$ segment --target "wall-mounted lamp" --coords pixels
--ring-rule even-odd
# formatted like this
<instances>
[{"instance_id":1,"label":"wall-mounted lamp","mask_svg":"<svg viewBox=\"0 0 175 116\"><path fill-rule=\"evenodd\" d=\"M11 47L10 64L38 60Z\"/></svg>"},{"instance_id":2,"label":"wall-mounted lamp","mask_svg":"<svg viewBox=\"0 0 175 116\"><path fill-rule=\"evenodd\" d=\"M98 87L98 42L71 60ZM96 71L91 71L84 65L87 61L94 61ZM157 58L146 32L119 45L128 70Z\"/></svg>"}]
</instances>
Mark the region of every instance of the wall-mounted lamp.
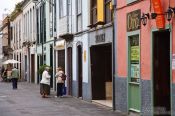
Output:
<instances>
[{"instance_id":1,"label":"wall-mounted lamp","mask_svg":"<svg viewBox=\"0 0 175 116\"><path fill-rule=\"evenodd\" d=\"M161 14L155 13L150 13L152 14L146 13L147 14L143 13L140 19L143 25L145 26L147 24L147 20L150 19L157 19L155 18L159 15L165 15L165 17L167 21L171 21L171 20L175 14L175 6L174 8L170 7L169 7L167 11L165 13Z\"/></svg>"},{"instance_id":2,"label":"wall-mounted lamp","mask_svg":"<svg viewBox=\"0 0 175 116\"><path fill-rule=\"evenodd\" d=\"M171 20L173 17L175 13L175 8L169 7L166 13L166 18L168 21L172 21Z\"/></svg>"},{"instance_id":3,"label":"wall-mounted lamp","mask_svg":"<svg viewBox=\"0 0 175 116\"><path fill-rule=\"evenodd\" d=\"M144 26L147 24L147 20L150 19L149 13L145 14L144 12L141 17L141 21Z\"/></svg>"}]
</instances>

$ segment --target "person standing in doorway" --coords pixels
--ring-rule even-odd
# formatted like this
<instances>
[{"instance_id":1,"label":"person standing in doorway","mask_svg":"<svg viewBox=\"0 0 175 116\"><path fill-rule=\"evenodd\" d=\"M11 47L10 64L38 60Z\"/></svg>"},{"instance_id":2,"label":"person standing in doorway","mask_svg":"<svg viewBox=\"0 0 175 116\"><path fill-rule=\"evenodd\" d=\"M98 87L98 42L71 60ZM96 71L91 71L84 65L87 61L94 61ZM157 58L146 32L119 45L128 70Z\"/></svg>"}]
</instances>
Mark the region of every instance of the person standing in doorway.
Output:
<instances>
[{"instance_id":1,"label":"person standing in doorway","mask_svg":"<svg viewBox=\"0 0 175 116\"><path fill-rule=\"evenodd\" d=\"M17 84L19 77L19 71L15 66L12 70L11 75L12 85L13 89L17 89Z\"/></svg>"},{"instance_id":2,"label":"person standing in doorway","mask_svg":"<svg viewBox=\"0 0 175 116\"><path fill-rule=\"evenodd\" d=\"M54 97L62 97L63 95L63 87L65 79L63 79L64 75L65 75L63 70L62 67L58 67L57 70L57 72L55 76L56 77L57 87L57 96Z\"/></svg>"},{"instance_id":3,"label":"person standing in doorway","mask_svg":"<svg viewBox=\"0 0 175 116\"><path fill-rule=\"evenodd\" d=\"M49 67L45 67L45 69L42 74L42 79L40 83L41 89L41 91L40 91L43 98L45 98L49 95L50 87L50 80L51 76L49 74L49 70L50 68Z\"/></svg>"}]
</instances>

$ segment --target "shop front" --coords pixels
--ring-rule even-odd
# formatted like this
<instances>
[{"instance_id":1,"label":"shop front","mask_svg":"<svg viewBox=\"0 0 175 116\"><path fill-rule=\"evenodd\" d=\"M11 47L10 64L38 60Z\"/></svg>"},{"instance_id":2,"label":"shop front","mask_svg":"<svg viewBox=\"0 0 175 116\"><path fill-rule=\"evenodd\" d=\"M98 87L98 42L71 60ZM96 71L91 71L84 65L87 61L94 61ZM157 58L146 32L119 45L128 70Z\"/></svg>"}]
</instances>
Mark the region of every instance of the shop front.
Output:
<instances>
[{"instance_id":1,"label":"shop front","mask_svg":"<svg viewBox=\"0 0 175 116\"><path fill-rule=\"evenodd\" d=\"M95 102L111 107L112 107L112 86L113 88L112 81L112 40L113 36L112 31L112 26L109 26L107 27L92 31L91 30L89 34L90 48L90 57L91 79L92 101Z\"/></svg>"},{"instance_id":2,"label":"shop front","mask_svg":"<svg viewBox=\"0 0 175 116\"><path fill-rule=\"evenodd\" d=\"M116 26L117 36L117 43L116 41L117 49L117 66L116 89L116 109L129 114L135 113L139 115L174 115L175 102L174 91L174 82L175 78L174 65L174 58L175 44L173 43L174 39L175 30L174 29L174 17L171 16L174 15L174 10L175 2L170 0L170 2L162 0L154 0L150 1L144 1L134 2L125 8L117 10L117 20L118 22ZM125 4L119 2L118 7ZM125 20L121 20L121 17L126 17Z\"/></svg>"}]
</instances>

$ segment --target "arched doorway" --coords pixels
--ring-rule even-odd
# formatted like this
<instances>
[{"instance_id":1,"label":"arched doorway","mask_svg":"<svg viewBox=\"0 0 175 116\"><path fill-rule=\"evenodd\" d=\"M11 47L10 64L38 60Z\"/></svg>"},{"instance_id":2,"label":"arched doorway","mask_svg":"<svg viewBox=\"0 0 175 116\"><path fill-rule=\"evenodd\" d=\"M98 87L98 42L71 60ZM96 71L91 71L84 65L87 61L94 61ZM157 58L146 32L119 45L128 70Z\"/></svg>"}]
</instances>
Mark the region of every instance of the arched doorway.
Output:
<instances>
[{"instance_id":1,"label":"arched doorway","mask_svg":"<svg viewBox=\"0 0 175 116\"><path fill-rule=\"evenodd\" d=\"M78 97L81 98L82 96L82 86L83 82L82 84L83 79L82 68L82 47L83 46L79 45L77 47L77 63L78 61L77 68L77 72L78 70L77 74L78 88Z\"/></svg>"}]
</instances>

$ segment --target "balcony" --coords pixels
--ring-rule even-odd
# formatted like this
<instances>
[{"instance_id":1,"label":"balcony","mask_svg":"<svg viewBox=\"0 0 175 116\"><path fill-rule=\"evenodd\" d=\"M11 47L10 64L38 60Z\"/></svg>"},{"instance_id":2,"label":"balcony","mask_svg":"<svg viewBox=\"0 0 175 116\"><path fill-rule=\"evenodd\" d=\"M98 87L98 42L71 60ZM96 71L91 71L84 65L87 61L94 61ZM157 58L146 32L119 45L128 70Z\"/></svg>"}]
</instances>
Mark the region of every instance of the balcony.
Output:
<instances>
[{"instance_id":1,"label":"balcony","mask_svg":"<svg viewBox=\"0 0 175 116\"><path fill-rule=\"evenodd\" d=\"M59 37L65 39L67 41L71 40L72 38L73 40L73 35L71 31L71 27L72 29L71 24L71 16L66 16L60 19L59 20Z\"/></svg>"},{"instance_id":2,"label":"balcony","mask_svg":"<svg viewBox=\"0 0 175 116\"><path fill-rule=\"evenodd\" d=\"M12 54L13 54L13 49L11 47L7 46L3 46L3 52L4 56L8 56Z\"/></svg>"}]
</instances>

